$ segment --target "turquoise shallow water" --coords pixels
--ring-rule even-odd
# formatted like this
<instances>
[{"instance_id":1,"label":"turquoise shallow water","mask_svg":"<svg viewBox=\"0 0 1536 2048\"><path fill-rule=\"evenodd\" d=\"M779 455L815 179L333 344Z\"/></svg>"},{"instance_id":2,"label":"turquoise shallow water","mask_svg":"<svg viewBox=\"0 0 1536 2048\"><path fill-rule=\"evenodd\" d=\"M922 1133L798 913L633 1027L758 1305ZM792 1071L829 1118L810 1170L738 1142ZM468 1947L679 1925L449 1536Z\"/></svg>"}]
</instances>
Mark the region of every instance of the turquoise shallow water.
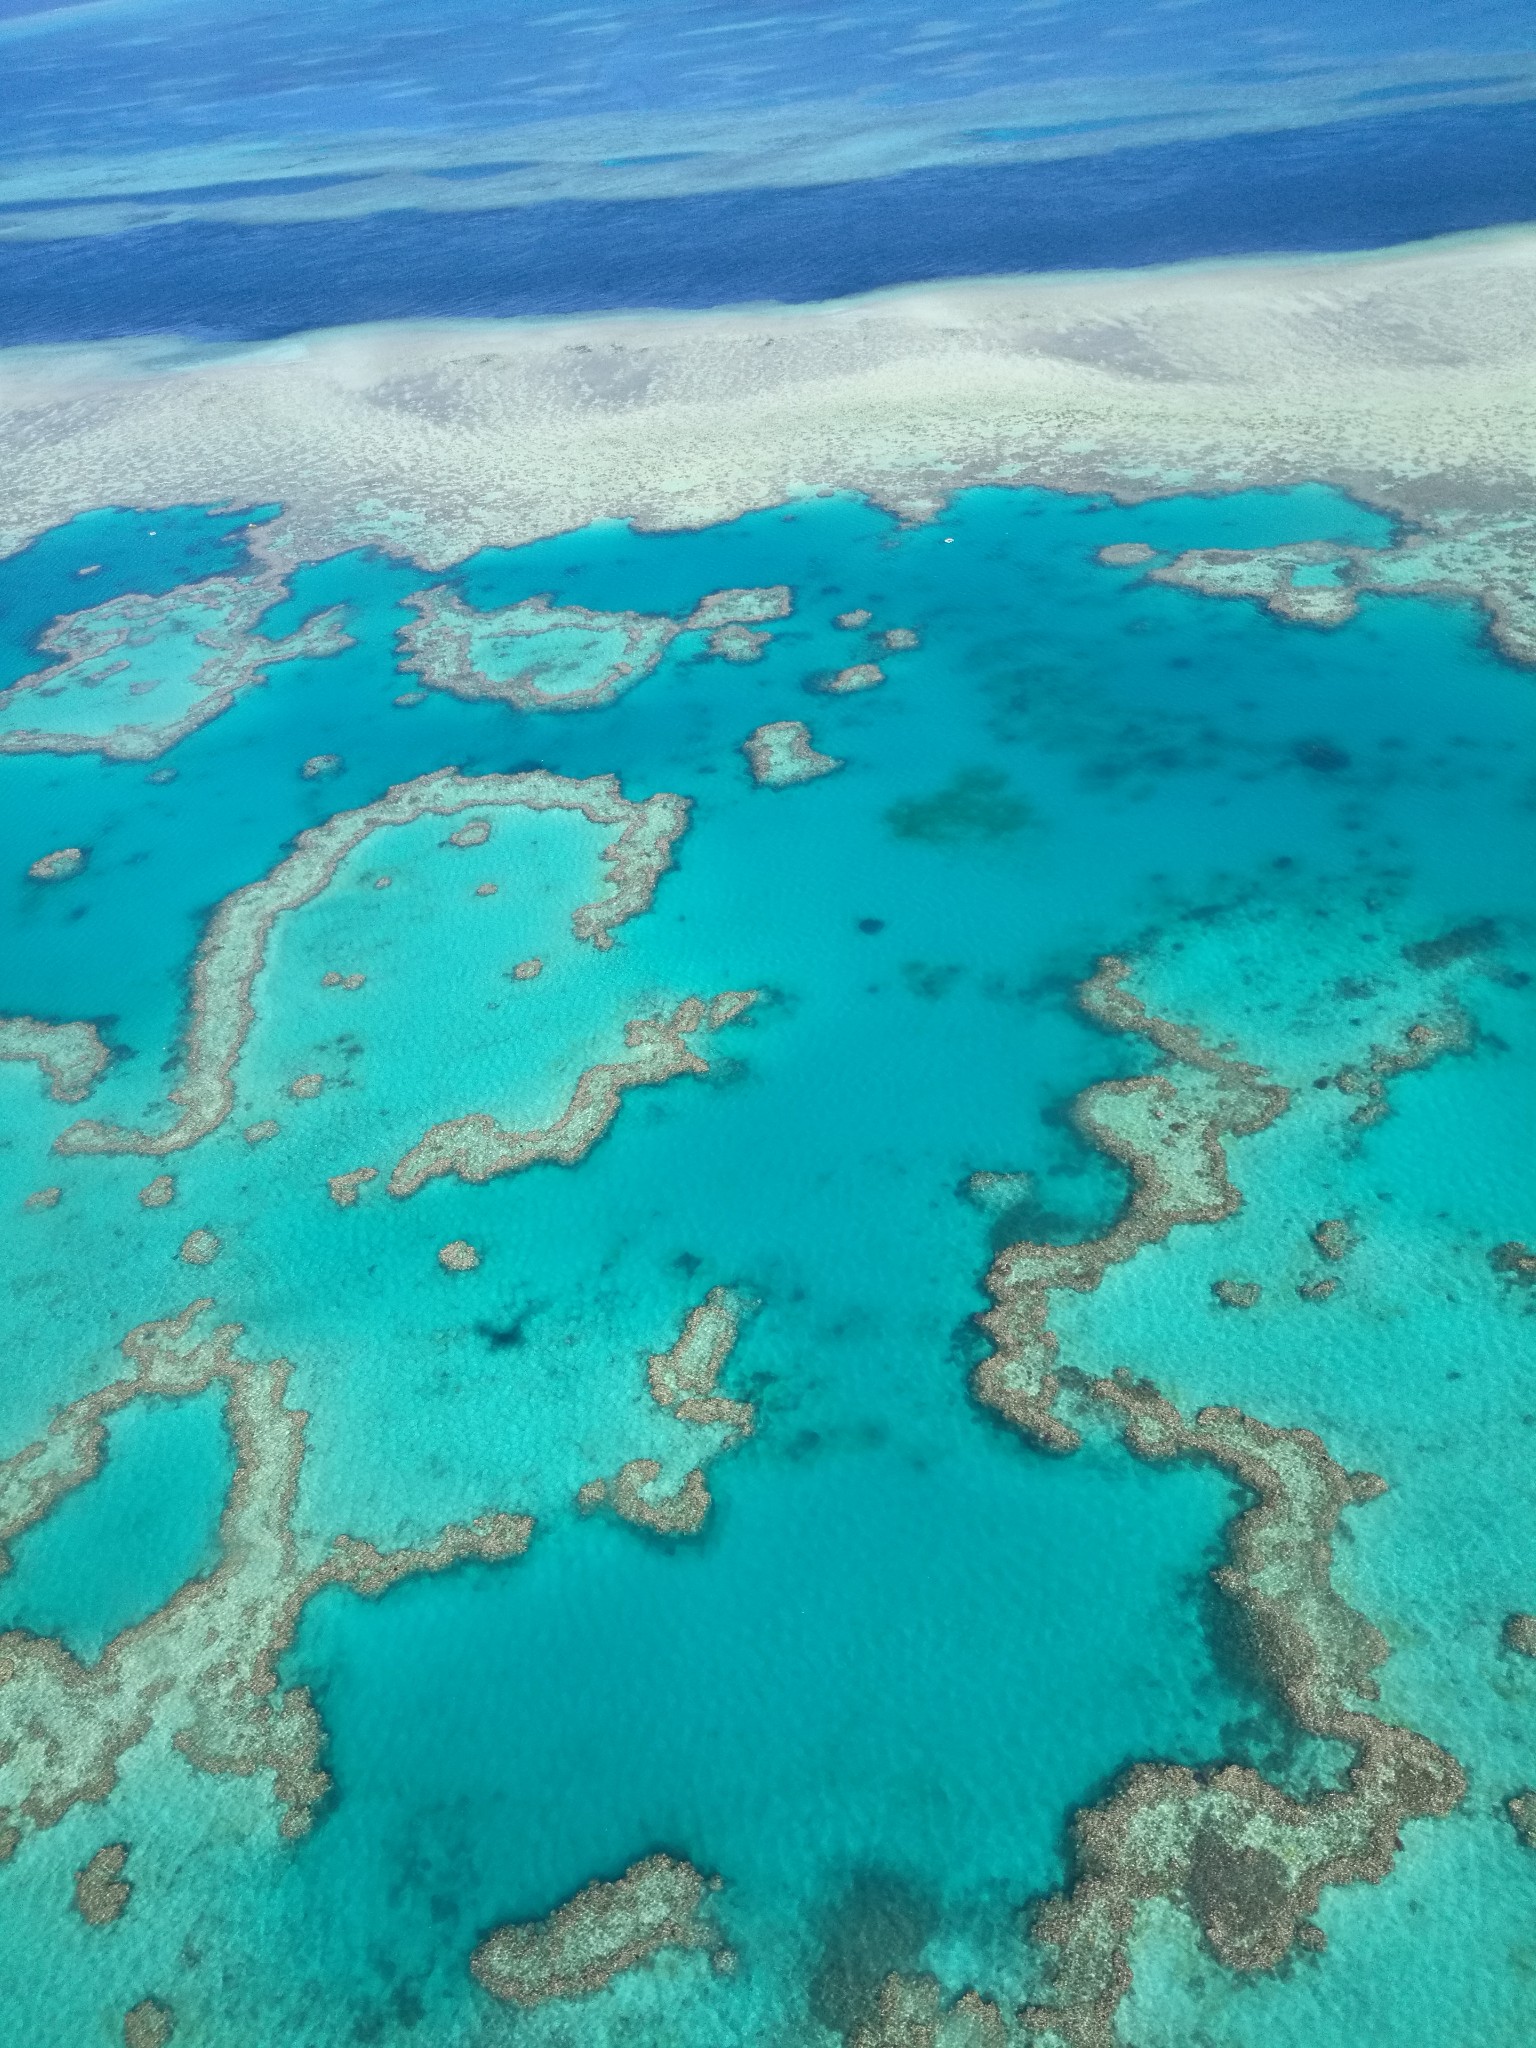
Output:
<instances>
[{"instance_id":1,"label":"turquoise shallow water","mask_svg":"<svg viewBox=\"0 0 1536 2048\"><path fill-rule=\"evenodd\" d=\"M1103 952L1129 954L1151 1008L1234 1043L1296 1090L1288 1115L1229 1150L1244 1207L1220 1227L1182 1229L1050 1310L1068 1363L1147 1373L1185 1409L1217 1401L1320 1437L1391 1490L1345 1518L1334 1582L1387 1636L1382 1712L1445 1745L1470 1780L1454 1818L1410 1824L1392 1874L1324 1895L1328 1948L1255 1975L1222 1968L1171 1906L1144 1913L1121 2036L1139 2042L1523 2041L1536 1939L1536 1868L1502 1803L1535 1779L1536 1667L1500 1645L1504 1616L1536 1604L1528 1288L1489 1267L1492 1246L1531 1235L1531 679L1494 657L1470 608L1382 598L1329 634L1151 583L1096 550L1389 541L1388 522L1320 489L1122 508L1036 493L972 491L920 529L839 499L668 537L606 527L472 560L445 580L478 609L527 599L684 617L707 591L788 583L795 603L756 662L710 660L692 635L606 709L535 716L410 688L392 641L422 571L361 553L298 571L260 629L273 639L341 603L352 649L288 664L150 767L33 755L1 761L0 877L10 894L0 1013L94 1019L116 1058L84 1108L50 1101L33 1066L0 1065L7 1245L0 1453L34 1442L57 1409L110 1381L124 1332L208 1293L252 1360L290 1360L287 1402L309 1415L292 1519L300 1569L340 1534L397 1546L499 1508L538 1518L526 1558L309 1601L278 1674L313 1691L333 1783L307 1839L280 1841L269 1778L194 1773L157 1721L108 1796L27 1837L0 1872L0 1986L35 2040L103 2041L152 1993L194 2042L832 2043L853 2033L887 1971L928 1969L1015 2007L1038 1979L1017 1916L1069 1876L1065 1824L1135 1760L1250 1763L1304 1793L1337 1762L1300 1740L1207 1577L1244 1494L1211 1468L1138 1464L1112 1443L1050 1458L970 1399L983 1274L1002 1243L1096 1235L1124 1201L1125 1175L1082 1141L1064 1112L1083 1086L1152 1064L1147 1045L1091 1026L1071 996ZM166 1160L49 1153L78 1115L163 1127L181 1067L189 957L215 904L272 868L297 831L449 763L468 775L541 767L693 800L675 866L606 953L571 935L570 910L599 893L605 831L567 814L499 816L485 846L444 849L437 819L375 835L269 941L227 1125ZM229 1455L217 1390L121 1412L102 1473L16 1542L3 1619L90 1653L208 1565ZM675 1950L586 2000L499 2007L468 1976L474 1942L661 1848L716 1873L735 1974ZM583 1068L621 1055L625 1021L729 988L761 991L745 1018L695 1042L711 1070L632 1091L584 1160L389 1198L382 1177L429 1123L483 1109L524 1127L555 1114ZM83 519L2 566L11 679L94 560L91 601L238 569L236 521L182 511ZM649 1399L644 1366L713 1284L758 1297L721 1384L758 1408L752 1440L726 1449ZM673 1480L706 1452L713 1505L699 1535L670 1539L572 1509L577 1486L647 1455ZM1388 1116L1353 1126L1353 1098L1311 1084L1455 1013L1466 1043L1387 1085ZM843 767L796 789L754 788L739 746L756 725L794 717ZM106 1841L129 1841L133 1899L114 1927L88 1929L69 1908L70 1872ZM26 866L60 844L90 849L83 876L39 885ZM1346 1216L1360 1243L1334 1268L1307 1235L1322 1216ZM886 682L844 697L815 685L873 658ZM1025 1175L989 1205L964 1191L975 1171ZM340 1209L326 1180L369 1165L382 1174ZM1263 1287L1243 1312L1212 1298L1220 1277ZM222 1241L210 1266L177 1261L195 1228ZM459 1238L479 1267L447 1275L434 1253ZM136 1192L165 1169L175 1197L146 1210ZM869 636L895 626L921 645L887 654ZM1403 952L1460 927L1465 947Z\"/></svg>"}]
</instances>

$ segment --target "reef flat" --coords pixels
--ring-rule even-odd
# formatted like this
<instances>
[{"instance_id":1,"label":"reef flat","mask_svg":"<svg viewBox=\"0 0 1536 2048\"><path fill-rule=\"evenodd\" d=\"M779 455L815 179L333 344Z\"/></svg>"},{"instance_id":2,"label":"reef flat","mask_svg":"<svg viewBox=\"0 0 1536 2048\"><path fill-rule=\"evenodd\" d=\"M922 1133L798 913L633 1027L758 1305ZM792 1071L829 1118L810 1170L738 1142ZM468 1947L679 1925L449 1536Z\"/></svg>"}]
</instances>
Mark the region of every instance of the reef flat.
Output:
<instances>
[{"instance_id":1,"label":"reef flat","mask_svg":"<svg viewBox=\"0 0 1536 2048\"><path fill-rule=\"evenodd\" d=\"M473 552L617 518L658 530L698 525L821 490L858 492L910 519L928 516L966 485L993 481L1112 493L1128 502L1171 492L1329 482L1409 524L1391 573L1398 588L1453 586L1476 597L1530 568L1529 492L1536 473L1536 381L1527 314L1536 235L1513 228L1363 256L1202 264L1130 273L949 283L800 308L344 329L210 356L189 345L143 342L10 350L0 357L2 544L7 549L103 501L144 506L206 501L284 504L258 550L279 571L365 543L439 569Z\"/></svg>"}]
</instances>

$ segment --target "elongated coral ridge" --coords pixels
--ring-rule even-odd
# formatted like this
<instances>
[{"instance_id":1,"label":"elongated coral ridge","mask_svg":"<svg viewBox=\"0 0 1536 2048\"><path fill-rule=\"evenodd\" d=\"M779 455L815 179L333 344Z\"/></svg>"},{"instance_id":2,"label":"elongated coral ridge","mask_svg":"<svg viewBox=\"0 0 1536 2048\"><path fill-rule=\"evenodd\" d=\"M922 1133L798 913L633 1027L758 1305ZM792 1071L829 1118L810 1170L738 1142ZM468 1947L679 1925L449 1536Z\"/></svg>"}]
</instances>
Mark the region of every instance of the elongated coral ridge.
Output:
<instances>
[{"instance_id":1,"label":"elongated coral ridge","mask_svg":"<svg viewBox=\"0 0 1536 2048\"><path fill-rule=\"evenodd\" d=\"M1304 1801L1286 1794L1249 1767L1229 1766L1203 1771L1153 1764L1136 1765L1106 1801L1079 1814L1073 1829L1075 1875L1069 1891L1041 1908L1031 1938L1052 1956L1051 1998L1020 2015L1032 2041L1072 2048L1114 2048L1116 2008L1132 1981L1126 1948L1139 1904L1161 1896L1184 1906L1221 1962L1246 1971L1273 1967L1299 1937L1316 1947L1322 1937L1307 1924L1326 1885L1381 1880L1391 1867L1405 1820L1446 1814L1465 1796L1465 1777L1455 1760L1417 1733L1383 1721L1356 1703L1378 1697L1373 1672L1388 1652L1380 1633L1346 1604L1331 1584L1332 1541L1342 1510L1385 1490L1375 1475L1345 1472L1310 1431L1275 1429L1231 1409L1205 1409L1189 1421L1150 1385L1121 1374L1084 1390L1118 1417L1131 1450L1147 1459L1190 1458L1214 1463L1257 1497L1229 1528L1227 1561L1214 1574L1218 1587L1243 1610L1262 1662L1301 1729L1348 1745L1355 1754L1344 1783Z\"/></svg>"},{"instance_id":2,"label":"elongated coral ridge","mask_svg":"<svg viewBox=\"0 0 1536 2048\"><path fill-rule=\"evenodd\" d=\"M60 618L41 636L41 648L62 658L0 691L0 753L98 754L117 760L152 760L228 709L241 692L264 681L270 667L293 659L331 656L355 644L342 629L342 606L319 613L286 638L269 640L251 630L260 616L288 594L280 580L216 577L157 596L132 593ZM166 708L158 718L135 715L157 695ZM116 714L117 723L105 724L105 712Z\"/></svg>"},{"instance_id":3,"label":"elongated coral ridge","mask_svg":"<svg viewBox=\"0 0 1536 2048\"><path fill-rule=\"evenodd\" d=\"M731 659L755 659L761 641L747 629L788 615L793 603L787 586L723 591L706 596L685 621L631 611L603 612L576 606L554 606L542 595L488 612L467 605L445 586L433 586L403 599L418 616L399 631L400 667L419 676L425 685L466 699L503 701L522 711L579 711L611 703L653 671L672 642L684 633L746 636L726 639L715 651Z\"/></svg>"},{"instance_id":4,"label":"elongated coral ridge","mask_svg":"<svg viewBox=\"0 0 1536 2048\"><path fill-rule=\"evenodd\" d=\"M520 1555L533 1529L527 1516L499 1513L445 1528L429 1543L387 1552L343 1534L314 1565L301 1562L291 1524L308 1416L285 1405L288 1362L251 1363L235 1356L241 1326L229 1324L200 1335L197 1326L211 1303L203 1298L171 1318L135 1328L122 1343L129 1372L60 1412L44 1437L0 1465L0 1541L11 1541L101 1468L106 1418L136 1399L193 1395L221 1381L237 1461L220 1523L220 1560L210 1573L187 1582L156 1613L113 1638L95 1664L83 1664L56 1640L14 1631L0 1636L0 1825L12 1850L28 1832L52 1827L80 1802L103 1800L116 1782L120 1758L158 1728L195 1767L212 1773L271 1774L284 1836L302 1836L329 1781L317 1763L324 1732L307 1689L281 1686L276 1669L308 1601L333 1584L374 1598L404 1577L442 1571L465 1559L499 1560Z\"/></svg>"},{"instance_id":5,"label":"elongated coral ridge","mask_svg":"<svg viewBox=\"0 0 1536 2048\"><path fill-rule=\"evenodd\" d=\"M502 1126L489 1114L478 1112L433 1126L396 1164L389 1181L389 1193L400 1198L414 1193L429 1179L449 1173L477 1183L547 1160L568 1166L580 1160L609 1128L628 1089L658 1084L679 1075L708 1073L707 1062L686 1043L691 1036L733 1020L755 997L749 992L725 992L708 1003L697 997L686 998L669 1016L632 1020L625 1028L626 1055L617 1060L592 1066L581 1075L564 1110L547 1125L524 1131Z\"/></svg>"},{"instance_id":6,"label":"elongated coral ridge","mask_svg":"<svg viewBox=\"0 0 1536 2048\"><path fill-rule=\"evenodd\" d=\"M1115 1225L1100 1238L1064 1245L1017 1243L1000 1251L984 1283L994 1305L977 1319L995 1347L973 1375L973 1393L1048 1448L1075 1449L1078 1434L1053 1411L1060 1384L1056 1368L1059 1342L1047 1326L1051 1293L1059 1288L1090 1293L1110 1266L1125 1261L1181 1224L1218 1222L1237 1212L1242 1198L1228 1177L1224 1140L1261 1131L1285 1111L1289 1092L1264 1080L1260 1069L1204 1045L1197 1030L1150 1015L1126 986L1130 963L1108 956L1077 993L1083 1010L1109 1028L1143 1037L1177 1067L1177 1079L1164 1072L1096 1084L1077 1097L1070 1113L1087 1142L1122 1163L1131 1175L1131 1196Z\"/></svg>"},{"instance_id":7,"label":"elongated coral ridge","mask_svg":"<svg viewBox=\"0 0 1536 2048\"><path fill-rule=\"evenodd\" d=\"M755 784L776 789L794 786L829 774L843 765L842 761L817 750L812 743L808 728L801 720L786 720L767 723L757 728L742 744Z\"/></svg>"},{"instance_id":8,"label":"elongated coral ridge","mask_svg":"<svg viewBox=\"0 0 1536 2048\"><path fill-rule=\"evenodd\" d=\"M119 1842L103 1845L74 1875L74 1907L89 1926L106 1926L116 1921L127 1906L133 1887L122 1875L129 1852L129 1844Z\"/></svg>"},{"instance_id":9,"label":"elongated coral ridge","mask_svg":"<svg viewBox=\"0 0 1536 2048\"><path fill-rule=\"evenodd\" d=\"M593 1882L540 1921L503 1925L474 1949L469 1966L477 1981L496 1998L524 2007L589 1995L666 1948L709 1950L718 1960L725 1954L721 1937L705 1915L708 1894L719 1888L719 1878L706 1877L685 1860L658 1853L630 1866L617 1880Z\"/></svg>"},{"instance_id":10,"label":"elongated coral ridge","mask_svg":"<svg viewBox=\"0 0 1536 2048\"><path fill-rule=\"evenodd\" d=\"M374 802L340 814L299 834L293 852L262 878L235 891L216 908L193 959L191 1012L183 1078L169 1096L181 1112L169 1129L151 1132L82 1119L59 1136L55 1148L62 1153L131 1153L158 1157L193 1145L219 1127L234 1107L234 1070L255 1019L253 992L275 921L319 897L343 861L374 832L433 816L451 817L466 809L493 807L575 811L597 825L618 828L603 854L611 893L573 912L575 935L605 949L614 929L649 906L659 877L671 863L673 844L687 824L688 800L665 792L637 802L626 799L613 775L571 780L541 770L466 778L450 767L395 786Z\"/></svg>"},{"instance_id":11,"label":"elongated coral ridge","mask_svg":"<svg viewBox=\"0 0 1536 2048\"><path fill-rule=\"evenodd\" d=\"M112 1057L91 1022L48 1023L28 1016L0 1017L0 1061L35 1061L48 1085L48 1091L54 1101L73 1104L86 1098Z\"/></svg>"}]
</instances>

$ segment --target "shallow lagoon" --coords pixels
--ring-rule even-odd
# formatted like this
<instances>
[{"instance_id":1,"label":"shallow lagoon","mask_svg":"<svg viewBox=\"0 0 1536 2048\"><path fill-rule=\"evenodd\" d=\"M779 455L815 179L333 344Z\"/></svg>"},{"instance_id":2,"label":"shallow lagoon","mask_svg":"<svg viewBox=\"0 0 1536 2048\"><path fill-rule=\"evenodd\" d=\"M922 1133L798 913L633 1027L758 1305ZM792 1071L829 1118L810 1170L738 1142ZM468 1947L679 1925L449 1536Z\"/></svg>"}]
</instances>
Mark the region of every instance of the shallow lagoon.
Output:
<instances>
[{"instance_id":1,"label":"shallow lagoon","mask_svg":"<svg viewBox=\"0 0 1536 2048\"><path fill-rule=\"evenodd\" d=\"M1052 1310L1066 1352L1096 1372L1129 1363L1189 1405L1229 1400L1388 1477L1392 1492L1348 1517L1337 1582L1387 1632L1386 1710L1455 1752L1473 1787L1455 1820L1414 1825L1392 1877L1325 1895L1330 1951L1245 1979L1210 1964L1174 1916L1150 1917L1126 2039L1344 2037L1362 2001L1385 2043L1456 2027L1476 1981L1480 2039L1520 2039L1518 1943L1536 1923L1536 1883L1501 1801L1528 1780L1532 1671L1498 1647L1502 1615L1536 1597L1519 1287L1489 1271L1491 1245L1528 1232L1530 680L1488 653L1471 610L1394 598L1328 634L1100 566L1098 548L1388 542L1388 522L1322 490L1120 507L978 490L922 528L837 500L666 537L603 528L473 560L446 581L477 608L525 599L683 616L708 590L790 583L796 606L756 663L710 661L688 640L609 708L535 716L434 693L403 708L393 635L421 571L360 553L297 572L264 634L344 603L353 649L285 667L165 757L176 779L147 785L143 765L12 758L1 834L15 931L4 1010L96 1021L120 1056L88 1114L165 1120L192 948L214 903L272 867L295 832L425 770L618 772L629 796L676 789L695 801L676 867L606 955L561 939L570 861L551 841L533 867L506 836L489 905L402 855L396 885L417 890L414 970L343 996L313 987L349 924L344 891L294 916L258 982L235 1123L174 1158L175 1202L140 1210L151 1161L45 1153L80 1110L47 1101L33 1068L0 1067L10 1137L0 1171L13 1228L4 1447L30 1442L54 1406L104 1382L123 1331L209 1291L253 1358L291 1358L290 1401L311 1413L295 1530L314 1556L340 1531L391 1545L498 1507L541 1517L527 1559L404 1584L375 1604L336 1589L308 1607L281 1676L314 1687L335 1785L308 1840L282 1845L260 1782L198 1776L152 1736L110 1800L26 1841L0 1877L7 1994L43 2039L90 2039L150 1991L209 2043L305 2040L835 2040L888 1969L927 1968L1016 2004L1031 1980L1015 1913L1066 1878L1064 1823L1134 1759L1247 1760L1281 1776L1315 1774L1205 1580L1238 1497L1210 1470L1140 1466L1113 1445L1049 1459L970 1401L981 1278L997 1244L1101 1231L1124 1186L1062 1114L1083 1085L1148 1064L1147 1048L1091 1027L1070 994L1104 951L1132 954L1153 1007L1228 1037L1306 1094L1291 1117L1231 1150L1246 1208L1218 1230L1184 1229ZM436 1116L539 1082L581 1014L600 1043L643 1007L739 987L763 994L706 1049L710 1073L632 1092L583 1162L335 1207L325 1179L368 1158L383 1168ZM584 2003L504 2011L468 1979L468 1949L498 1921L534 1917L656 1847L720 1872L735 1977L672 1953ZM646 1398L644 1366L708 1286L728 1281L760 1296L723 1380L758 1405L756 1436L709 1463L714 1506L700 1536L673 1541L571 1510L575 1487L632 1455L683 1458L687 1433ZM0 566L17 676L83 562L100 561L89 601L230 569L229 520L97 514ZM1393 1081L1387 1122L1352 1128L1348 1100L1308 1084L1455 1003L1481 1028L1464 1053ZM800 789L754 789L738 748L756 725L796 717L844 767ZM68 1909L69 1871L106 1840L130 1840L134 1901L112 1930L85 1930ZM1325 1303L1296 1294L1321 1269L1306 1233L1341 1212L1363 1239ZM309 1065L338 1079L258 1148L238 1136ZM1426 974L1400 948L1483 918L1496 941ZM563 943L578 979L507 983L505 962ZM28 862L65 842L91 849L77 881L28 883ZM58 1627L18 1548L9 1615ZM849 698L806 687L865 657L888 679ZM963 1191L980 1170L1032 1175L991 1210ZM480 1249L476 1272L445 1275L432 1254L458 1236ZM1223 1274L1263 1283L1252 1312L1212 1301ZM205 1271L175 1260L194 1225L223 1239ZM36 1964L60 1940L77 1962L58 2011L59 1975ZM900 625L922 644L886 655L865 637ZM164 1597L164 1559L142 1558L142 1601ZM1437 1921L1433 1981L1411 1936ZM55 1179L56 1208L19 1207Z\"/></svg>"}]
</instances>

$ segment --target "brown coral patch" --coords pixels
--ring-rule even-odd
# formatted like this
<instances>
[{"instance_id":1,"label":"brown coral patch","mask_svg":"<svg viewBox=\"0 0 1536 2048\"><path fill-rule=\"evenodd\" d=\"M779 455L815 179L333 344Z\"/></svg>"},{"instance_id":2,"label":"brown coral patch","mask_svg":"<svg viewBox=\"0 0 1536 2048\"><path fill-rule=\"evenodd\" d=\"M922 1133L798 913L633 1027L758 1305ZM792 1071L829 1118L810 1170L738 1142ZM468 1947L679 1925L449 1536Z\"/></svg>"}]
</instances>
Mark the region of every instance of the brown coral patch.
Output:
<instances>
[{"instance_id":1,"label":"brown coral patch","mask_svg":"<svg viewBox=\"0 0 1536 2048\"><path fill-rule=\"evenodd\" d=\"M171 2006L158 1998L150 1997L141 2001L125 2014L123 2025L124 2048L167 2048L175 2032L175 2017Z\"/></svg>"},{"instance_id":2,"label":"brown coral patch","mask_svg":"<svg viewBox=\"0 0 1536 2048\"><path fill-rule=\"evenodd\" d=\"M175 1197L176 1185L174 1177L167 1173L156 1176L139 1191L138 1198L140 1205L147 1209L159 1208L169 1205Z\"/></svg>"},{"instance_id":3,"label":"brown coral patch","mask_svg":"<svg viewBox=\"0 0 1536 2048\"><path fill-rule=\"evenodd\" d=\"M472 1271L478 1268L481 1262L480 1255L476 1248L465 1240L459 1239L444 1244L438 1251L438 1261L445 1271L458 1273Z\"/></svg>"},{"instance_id":4,"label":"brown coral patch","mask_svg":"<svg viewBox=\"0 0 1536 2048\"><path fill-rule=\"evenodd\" d=\"M118 1842L102 1846L74 1875L74 1907L88 1925L99 1927L115 1923L127 1906L133 1887L122 1875L129 1852L129 1844Z\"/></svg>"}]
</instances>

